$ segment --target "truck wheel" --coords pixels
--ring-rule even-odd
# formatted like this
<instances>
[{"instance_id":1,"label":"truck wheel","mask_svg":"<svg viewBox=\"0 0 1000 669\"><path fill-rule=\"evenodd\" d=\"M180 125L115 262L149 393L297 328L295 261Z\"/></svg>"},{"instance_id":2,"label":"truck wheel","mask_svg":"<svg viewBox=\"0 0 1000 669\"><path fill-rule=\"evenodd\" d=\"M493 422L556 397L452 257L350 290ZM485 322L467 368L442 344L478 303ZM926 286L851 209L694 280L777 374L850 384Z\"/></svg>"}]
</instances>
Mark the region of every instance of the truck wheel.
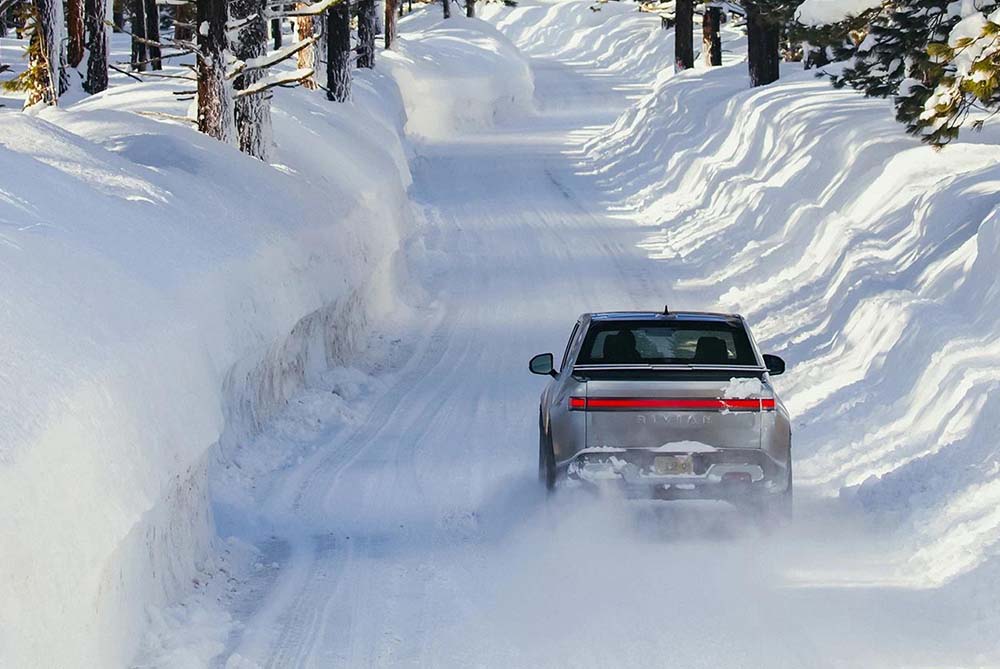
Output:
<instances>
[{"instance_id":1,"label":"truck wheel","mask_svg":"<svg viewBox=\"0 0 1000 669\"><path fill-rule=\"evenodd\" d=\"M540 418L539 433L539 457L538 472L539 482L543 484L546 490L550 492L554 490L556 482L556 472L555 459L551 441L544 429Z\"/></svg>"},{"instance_id":2,"label":"truck wheel","mask_svg":"<svg viewBox=\"0 0 1000 669\"><path fill-rule=\"evenodd\" d=\"M771 495L760 501L759 512L762 520L768 528L782 527L788 525L792 522L794 513L794 502L791 466L789 464L787 486L785 491L776 495Z\"/></svg>"}]
</instances>

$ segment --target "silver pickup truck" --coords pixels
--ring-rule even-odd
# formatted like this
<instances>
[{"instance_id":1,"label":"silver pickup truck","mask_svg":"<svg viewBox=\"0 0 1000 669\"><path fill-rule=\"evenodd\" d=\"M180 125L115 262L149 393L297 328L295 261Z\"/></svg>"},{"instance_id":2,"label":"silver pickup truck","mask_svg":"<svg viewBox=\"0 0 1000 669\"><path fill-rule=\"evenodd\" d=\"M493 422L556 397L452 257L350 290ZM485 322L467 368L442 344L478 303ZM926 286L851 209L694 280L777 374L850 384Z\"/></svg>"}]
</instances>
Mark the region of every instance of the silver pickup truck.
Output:
<instances>
[{"instance_id":1,"label":"silver pickup truck","mask_svg":"<svg viewBox=\"0 0 1000 669\"><path fill-rule=\"evenodd\" d=\"M558 370L552 353L535 356L530 363L530 372L553 377L541 395L539 422L539 479L551 491L562 477L577 480L591 486L615 486L631 497L659 499L718 499L749 506L783 520L791 516L792 496L791 432L788 413L772 387L770 378L783 373L786 365L779 357L761 354L744 319L738 315L692 312L669 313L621 312L585 314L577 321Z\"/></svg>"}]
</instances>

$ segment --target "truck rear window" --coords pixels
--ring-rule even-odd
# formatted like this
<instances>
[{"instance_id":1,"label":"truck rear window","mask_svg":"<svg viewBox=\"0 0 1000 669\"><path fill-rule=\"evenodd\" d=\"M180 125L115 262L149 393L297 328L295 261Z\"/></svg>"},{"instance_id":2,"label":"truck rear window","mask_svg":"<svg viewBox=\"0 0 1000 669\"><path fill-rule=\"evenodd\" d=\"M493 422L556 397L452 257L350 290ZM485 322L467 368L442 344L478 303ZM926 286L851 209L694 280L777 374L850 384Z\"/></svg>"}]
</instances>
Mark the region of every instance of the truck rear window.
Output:
<instances>
[{"instance_id":1,"label":"truck rear window","mask_svg":"<svg viewBox=\"0 0 1000 669\"><path fill-rule=\"evenodd\" d=\"M640 364L667 365L718 365L759 366L745 328L741 325L717 321L655 322L653 321L595 323L589 329L576 364L587 365L617 365Z\"/></svg>"}]
</instances>

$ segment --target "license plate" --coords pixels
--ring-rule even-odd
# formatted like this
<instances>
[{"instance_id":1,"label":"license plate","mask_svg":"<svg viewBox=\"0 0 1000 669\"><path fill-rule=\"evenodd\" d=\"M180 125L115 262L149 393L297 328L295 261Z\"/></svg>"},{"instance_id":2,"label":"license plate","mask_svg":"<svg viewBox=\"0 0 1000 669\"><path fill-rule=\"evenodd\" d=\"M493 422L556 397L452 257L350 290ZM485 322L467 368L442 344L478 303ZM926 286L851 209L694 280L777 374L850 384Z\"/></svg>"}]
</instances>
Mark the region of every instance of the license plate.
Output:
<instances>
[{"instance_id":1,"label":"license plate","mask_svg":"<svg viewBox=\"0 0 1000 669\"><path fill-rule=\"evenodd\" d=\"M654 458L654 470L657 475L689 475L693 473L693 464L691 456L685 455L678 455L676 456L658 456Z\"/></svg>"}]
</instances>

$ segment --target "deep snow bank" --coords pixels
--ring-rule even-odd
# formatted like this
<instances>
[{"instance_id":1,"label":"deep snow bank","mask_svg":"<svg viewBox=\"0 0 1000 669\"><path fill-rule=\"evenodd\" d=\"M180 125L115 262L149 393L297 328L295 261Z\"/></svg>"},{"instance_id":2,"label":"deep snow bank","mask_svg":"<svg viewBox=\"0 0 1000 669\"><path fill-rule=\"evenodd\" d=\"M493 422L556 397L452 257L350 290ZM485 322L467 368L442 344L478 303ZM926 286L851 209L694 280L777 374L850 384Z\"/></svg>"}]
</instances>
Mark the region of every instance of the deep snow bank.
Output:
<instances>
[{"instance_id":1,"label":"deep snow bank","mask_svg":"<svg viewBox=\"0 0 1000 669\"><path fill-rule=\"evenodd\" d=\"M912 569L904 577L919 585L936 585L978 566L1000 547L998 420L1000 413L1000 304L998 295L1000 147L987 134L937 153L905 135L892 118L891 104L832 89L825 81L790 65L780 83L749 90L743 64L662 79L653 91L588 148L588 155L610 187L620 191L650 232L646 248L680 279L673 302L738 310L749 316L766 348L787 357L792 367L779 381L794 417L798 482L860 500L869 509L904 523L899 536L909 542Z\"/></svg>"},{"instance_id":2,"label":"deep snow bank","mask_svg":"<svg viewBox=\"0 0 1000 669\"><path fill-rule=\"evenodd\" d=\"M4 567L0 585L0 652L4 666L116 666L130 658L146 605L168 600L188 579L212 537L205 475L209 450L227 432L234 444L303 384L306 374L359 345L367 318L391 305L392 255L410 216L405 192L410 180L401 138L402 109L392 80L375 75L358 82L356 103L339 109L301 91L279 94L275 119L279 168L261 164L186 128L147 119L120 109L146 106L145 96L170 100L169 92L149 85L117 89L66 112L52 110L39 119L11 112L0 115L0 168L5 176L0 208L0 275L5 288L0 318L6 354L0 366L0 542Z\"/></svg>"},{"instance_id":3,"label":"deep snow bank","mask_svg":"<svg viewBox=\"0 0 1000 669\"><path fill-rule=\"evenodd\" d=\"M509 40L486 21L466 17L459 12L447 21L441 19L436 6L406 16L399 24L401 49L383 54L382 67L387 68L402 90L408 119L406 129L410 135L439 138L463 131L492 126L496 121L530 111L534 90L530 67L521 53Z\"/></svg>"},{"instance_id":4,"label":"deep snow bank","mask_svg":"<svg viewBox=\"0 0 1000 669\"><path fill-rule=\"evenodd\" d=\"M424 27L402 39L398 53L384 55L376 72L358 72L351 104L335 105L316 92L278 90L274 102L274 165L263 164L176 124L137 114L184 114L168 84L123 85L69 108L36 116L0 112L0 280L4 285L0 323L6 354L0 364L0 587L0 666L122 666L134 653L148 611L187 593L204 560L215 561L207 470L213 458L232 459L293 395L327 369L364 348L373 325L387 312L399 313L402 261L395 256L401 237L413 224L406 190L410 182L403 125L417 132L447 131L470 122L484 123L531 99L530 73L512 46L485 22L460 20L445 27L418 16L405 22ZM453 70L469 86L451 91L441 85Z\"/></svg>"}]
</instances>

